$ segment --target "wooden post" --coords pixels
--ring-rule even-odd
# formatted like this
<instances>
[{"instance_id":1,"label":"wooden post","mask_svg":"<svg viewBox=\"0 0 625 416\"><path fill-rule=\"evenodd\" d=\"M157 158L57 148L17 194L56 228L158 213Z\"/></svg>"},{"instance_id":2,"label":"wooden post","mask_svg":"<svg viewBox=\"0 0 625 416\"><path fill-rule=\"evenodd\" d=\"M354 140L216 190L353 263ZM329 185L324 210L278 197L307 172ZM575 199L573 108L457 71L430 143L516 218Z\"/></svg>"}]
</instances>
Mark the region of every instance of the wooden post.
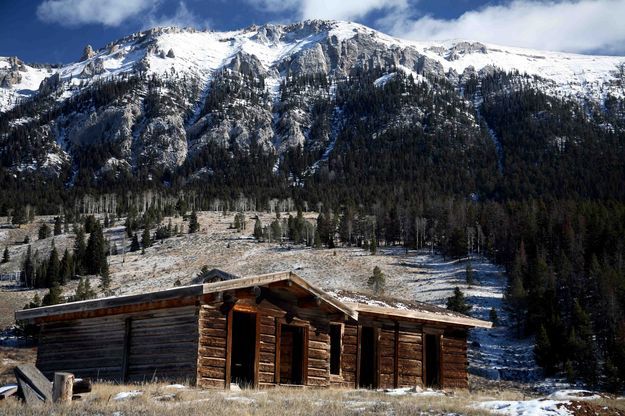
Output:
<instances>
[{"instance_id":1,"label":"wooden post","mask_svg":"<svg viewBox=\"0 0 625 416\"><path fill-rule=\"evenodd\" d=\"M58 403L64 404L71 403L73 392L74 375L70 373L58 372L54 373L53 394L53 402Z\"/></svg>"}]
</instances>

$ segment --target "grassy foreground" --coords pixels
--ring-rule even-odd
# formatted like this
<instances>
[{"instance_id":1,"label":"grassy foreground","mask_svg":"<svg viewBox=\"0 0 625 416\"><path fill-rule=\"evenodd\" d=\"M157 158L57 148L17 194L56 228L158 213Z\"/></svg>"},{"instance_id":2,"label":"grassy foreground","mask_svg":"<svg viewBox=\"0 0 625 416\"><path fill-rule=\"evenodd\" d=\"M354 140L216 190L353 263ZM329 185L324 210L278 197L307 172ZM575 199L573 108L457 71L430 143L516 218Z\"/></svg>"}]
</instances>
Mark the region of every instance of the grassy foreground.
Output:
<instances>
[{"instance_id":1,"label":"grassy foreground","mask_svg":"<svg viewBox=\"0 0 625 416\"><path fill-rule=\"evenodd\" d=\"M348 415L362 414L423 415L455 414L470 415L485 415L491 413L471 408L477 397L473 397L466 391L455 392L437 396L417 395L403 395L395 396L382 392L340 389L296 389L280 388L261 390L223 391L211 391L188 388L178 388L161 384L153 384L126 386L107 384L96 384L92 393L84 395L81 401L75 401L69 406L45 405L30 408L14 398L0 403L0 414L9 416L48 415L89 415L93 414L118 416L143 415L182 415L186 416L205 415ZM117 393L134 391L143 392L138 395L120 400L116 400ZM519 395L514 392L495 397L499 399L520 399Z\"/></svg>"}]
</instances>

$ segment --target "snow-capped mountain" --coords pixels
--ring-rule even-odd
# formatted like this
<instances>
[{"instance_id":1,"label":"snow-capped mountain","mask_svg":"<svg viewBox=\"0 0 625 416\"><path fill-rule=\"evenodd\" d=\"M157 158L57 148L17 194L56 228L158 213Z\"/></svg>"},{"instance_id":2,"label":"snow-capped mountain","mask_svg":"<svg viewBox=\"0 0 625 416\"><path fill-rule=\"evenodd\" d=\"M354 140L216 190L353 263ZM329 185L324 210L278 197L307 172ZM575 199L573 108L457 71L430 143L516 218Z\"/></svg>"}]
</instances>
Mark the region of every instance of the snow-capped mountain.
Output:
<instances>
[{"instance_id":1,"label":"snow-capped mountain","mask_svg":"<svg viewBox=\"0 0 625 416\"><path fill-rule=\"evenodd\" d=\"M66 90L98 80L141 71L158 75L174 72L196 77L204 83L208 83L215 71L233 64L243 56L249 56L267 76L267 90L275 96L279 93L279 85L288 71L299 70L303 72L347 72L350 67L339 59L349 53L351 45L369 46L369 56L382 66L392 64L407 72L420 73L424 71L454 79L468 71L488 71L495 68L505 71L538 76L551 84L550 93L600 99L609 93L623 96L623 86L618 83L619 65L625 64L625 57L583 55L555 52L549 52L459 40L440 42L420 42L398 39L356 23L325 21L313 21L287 26L276 25L254 26L233 32L213 32L171 27L154 29L132 35L111 43L95 52L89 45L77 62L55 68L48 65L26 65L16 57L0 57L0 111L5 111L13 107L18 100L36 95L45 79L59 80ZM328 45L334 45L344 55L332 57L328 55ZM69 91L61 97L71 96Z\"/></svg>"},{"instance_id":2,"label":"snow-capped mountain","mask_svg":"<svg viewBox=\"0 0 625 416\"><path fill-rule=\"evenodd\" d=\"M498 141L496 127L488 124L490 106L499 97L533 89L552 99L570 102L604 131L619 131L625 118L619 105L625 96L625 58L537 51L464 41L420 42L398 39L355 23L328 21L309 21L288 25L263 25L230 32L215 32L169 27L135 33L96 50L87 45L77 62L59 66L27 64L16 58L0 58L0 152L3 168L15 173L37 171L59 175L65 170L70 185L87 172L94 179L119 176L121 172L183 170L190 181L215 175L214 167L207 160L207 149L214 145L231 153L261 150L277 157L273 171L279 170L287 152L297 148L306 155L299 170L312 174L335 152L337 142L365 117L369 124L367 132L374 139L396 128L418 128L429 134L457 125L463 138L450 144L465 150L486 143L502 172L506 148ZM389 95L401 87L394 108L372 115L351 101L358 90L367 98L373 94L363 82L382 91L390 83ZM565 135L547 139L557 147L577 140Z\"/></svg>"}]
</instances>

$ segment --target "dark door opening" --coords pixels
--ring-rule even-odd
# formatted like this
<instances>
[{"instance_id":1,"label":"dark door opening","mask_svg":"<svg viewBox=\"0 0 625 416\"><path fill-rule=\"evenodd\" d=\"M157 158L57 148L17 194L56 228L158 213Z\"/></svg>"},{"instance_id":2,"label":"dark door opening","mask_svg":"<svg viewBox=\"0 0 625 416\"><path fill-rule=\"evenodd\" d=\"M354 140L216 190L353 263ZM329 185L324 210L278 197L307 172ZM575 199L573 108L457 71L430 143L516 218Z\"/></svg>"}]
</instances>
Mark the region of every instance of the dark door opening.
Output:
<instances>
[{"instance_id":1,"label":"dark door opening","mask_svg":"<svg viewBox=\"0 0 625 416\"><path fill-rule=\"evenodd\" d=\"M425 382L425 387L440 387L440 340L439 335L425 334Z\"/></svg>"},{"instance_id":2,"label":"dark door opening","mask_svg":"<svg viewBox=\"0 0 625 416\"><path fill-rule=\"evenodd\" d=\"M231 358L231 382L237 384L241 387L254 386L255 368L256 322L256 313L244 313L235 311L232 315L232 335Z\"/></svg>"},{"instance_id":3,"label":"dark door opening","mask_svg":"<svg viewBox=\"0 0 625 416\"><path fill-rule=\"evenodd\" d=\"M330 324L330 374L335 375L340 375L341 363L341 344L342 326L339 324Z\"/></svg>"},{"instance_id":4,"label":"dark door opening","mask_svg":"<svg viewBox=\"0 0 625 416\"><path fill-rule=\"evenodd\" d=\"M373 327L362 327L361 334L359 380L358 386L364 388L377 388L376 378L377 368L376 352L377 350L375 331Z\"/></svg>"},{"instance_id":5,"label":"dark door opening","mask_svg":"<svg viewBox=\"0 0 625 416\"><path fill-rule=\"evenodd\" d=\"M299 385L303 384L304 350L304 327L289 325L282 325L280 332L280 384L286 384Z\"/></svg>"}]
</instances>

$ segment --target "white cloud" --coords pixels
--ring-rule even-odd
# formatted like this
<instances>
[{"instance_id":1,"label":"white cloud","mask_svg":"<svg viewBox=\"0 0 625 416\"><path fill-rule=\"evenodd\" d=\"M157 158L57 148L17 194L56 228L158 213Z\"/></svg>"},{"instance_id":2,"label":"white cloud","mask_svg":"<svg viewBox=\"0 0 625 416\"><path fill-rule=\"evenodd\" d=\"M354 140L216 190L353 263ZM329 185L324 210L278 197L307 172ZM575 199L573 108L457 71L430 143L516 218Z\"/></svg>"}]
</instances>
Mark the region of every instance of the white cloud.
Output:
<instances>
[{"instance_id":1,"label":"white cloud","mask_svg":"<svg viewBox=\"0 0 625 416\"><path fill-rule=\"evenodd\" d=\"M325 19L350 20L362 18L374 11L382 11L388 13L395 13L408 7L408 0L247 0L250 4L258 9L264 10L270 12L281 12L290 11L295 13L297 19Z\"/></svg>"},{"instance_id":2,"label":"white cloud","mask_svg":"<svg viewBox=\"0 0 625 416\"><path fill-rule=\"evenodd\" d=\"M38 18L46 22L60 24L64 26L76 26L86 24L101 24L105 26L117 26L129 18L134 17L151 9L156 6L158 0L45 0L37 7L37 14Z\"/></svg>"},{"instance_id":3,"label":"white cloud","mask_svg":"<svg viewBox=\"0 0 625 416\"><path fill-rule=\"evenodd\" d=\"M187 7L185 3L181 1L178 6L174 15L172 16L156 16L153 14L148 17L146 27L169 26L204 28L210 26L207 21L200 21L195 14L192 13Z\"/></svg>"},{"instance_id":4,"label":"white cloud","mask_svg":"<svg viewBox=\"0 0 625 416\"><path fill-rule=\"evenodd\" d=\"M625 0L590 0L542 1L516 0L503 5L491 6L467 12L455 19L446 20L426 16L413 20L396 13L379 20L382 26L396 36L419 40L467 39L506 45L558 51L583 52L625 53Z\"/></svg>"}]
</instances>

